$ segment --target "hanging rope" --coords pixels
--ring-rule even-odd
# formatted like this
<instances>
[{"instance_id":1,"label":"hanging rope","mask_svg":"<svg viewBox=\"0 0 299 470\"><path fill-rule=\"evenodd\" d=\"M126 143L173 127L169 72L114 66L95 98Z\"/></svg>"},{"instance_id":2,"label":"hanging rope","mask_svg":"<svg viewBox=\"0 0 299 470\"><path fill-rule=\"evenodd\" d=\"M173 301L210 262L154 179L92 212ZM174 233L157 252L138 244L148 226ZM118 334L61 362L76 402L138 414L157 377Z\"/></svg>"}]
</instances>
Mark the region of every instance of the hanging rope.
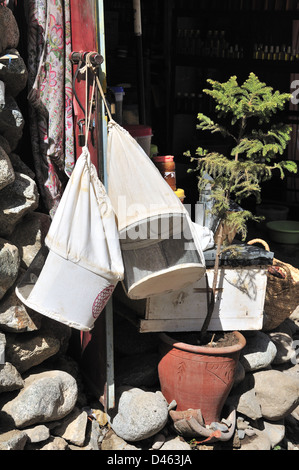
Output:
<instances>
[{"instance_id":1,"label":"hanging rope","mask_svg":"<svg viewBox=\"0 0 299 470\"><path fill-rule=\"evenodd\" d=\"M92 64L90 59L94 52L89 52L86 56L85 60L86 62L86 68L91 70L93 74L95 79L100 93L106 109L108 114L109 120L113 120L110 112L109 107L106 101L105 97L99 78L97 72L97 67L94 67Z\"/></svg>"},{"instance_id":2,"label":"hanging rope","mask_svg":"<svg viewBox=\"0 0 299 470\"><path fill-rule=\"evenodd\" d=\"M85 140L85 147L89 146L88 145L88 136L90 128L91 119L96 84L98 88L106 109L110 121L113 121L108 104L107 104L103 90L97 73L97 67L99 66L94 66L91 61L91 57L95 54L93 51L86 54L85 59L85 65L79 69L79 73L85 74L85 108L84 112L85 118L85 132L84 136ZM88 100L89 95L90 77L90 71L92 74L92 84L91 95ZM84 108L81 106L82 110Z\"/></svg>"}]
</instances>

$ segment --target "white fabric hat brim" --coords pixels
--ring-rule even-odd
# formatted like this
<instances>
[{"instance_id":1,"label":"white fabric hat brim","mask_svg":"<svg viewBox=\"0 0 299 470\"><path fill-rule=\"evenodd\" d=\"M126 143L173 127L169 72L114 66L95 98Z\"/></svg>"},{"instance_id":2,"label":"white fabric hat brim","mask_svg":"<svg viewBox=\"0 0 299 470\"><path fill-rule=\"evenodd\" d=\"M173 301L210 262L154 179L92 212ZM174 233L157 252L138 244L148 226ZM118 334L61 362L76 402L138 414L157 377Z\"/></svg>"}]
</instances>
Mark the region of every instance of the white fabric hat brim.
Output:
<instances>
[{"instance_id":1,"label":"white fabric hat brim","mask_svg":"<svg viewBox=\"0 0 299 470\"><path fill-rule=\"evenodd\" d=\"M50 250L44 265L35 283L30 282L30 272L25 276L16 289L16 293L20 300L28 307L44 315L69 326L84 331L88 331L92 329L95 321L104 308L116 286L106 279L72 262L61 257Z\"/></svg>"}]
</instances>

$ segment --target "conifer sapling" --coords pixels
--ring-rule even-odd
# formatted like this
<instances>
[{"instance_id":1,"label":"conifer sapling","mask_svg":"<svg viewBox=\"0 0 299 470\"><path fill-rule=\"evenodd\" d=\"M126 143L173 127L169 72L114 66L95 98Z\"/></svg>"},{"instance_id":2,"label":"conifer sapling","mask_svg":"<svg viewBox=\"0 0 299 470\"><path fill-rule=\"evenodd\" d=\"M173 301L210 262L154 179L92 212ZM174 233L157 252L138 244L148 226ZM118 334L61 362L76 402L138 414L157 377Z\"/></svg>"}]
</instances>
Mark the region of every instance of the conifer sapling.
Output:
<instances>
[{"instance_id":1,"label":"conifer sapling","mask_svg":"<svg viewBox=\"0 0 299 470\"><path fill-rule=\"evenodd\" d=\"M236 211L230 211L231 201L241 204L243 200L253 195L259 204L261 197L261 183L271 179L274 171L278 171L281 178L285 178L285 171L297 173L297 167L294 161L284 160L283 156L291 137L291 126L285 123L277 123L272 118L278 111L282 110L293 95L286 93L280 93L259 80L255 73L250 73L248 79L240 86L237 81L237 77L233 76L226 82L222 83L208 78L207 82L211 85L211 89L204 89L203 92L213 98L215 103L216 121L202 113L198 114L199 123L196 127L202 131L208 131L212 134L220 133L230 143L228 155L208 150L201 147L197 148L195 157L191 157L190 152L185 153L191 160L196 162L196 168L189 170L198 173L198 188L200 193L208 183L204 175L210 175L213 179L211 191L211 197L213 201L212 213L218 216L220 221L215 268L216 278L213 283L212 290L215 294L216 287L220 248L224 241L222 238L224 223L227 229L241 234L244 241L247 234L247 220L259 219L248 210ZM208 328L205 323L202 332Z\"/></svg>"}]
</instances>

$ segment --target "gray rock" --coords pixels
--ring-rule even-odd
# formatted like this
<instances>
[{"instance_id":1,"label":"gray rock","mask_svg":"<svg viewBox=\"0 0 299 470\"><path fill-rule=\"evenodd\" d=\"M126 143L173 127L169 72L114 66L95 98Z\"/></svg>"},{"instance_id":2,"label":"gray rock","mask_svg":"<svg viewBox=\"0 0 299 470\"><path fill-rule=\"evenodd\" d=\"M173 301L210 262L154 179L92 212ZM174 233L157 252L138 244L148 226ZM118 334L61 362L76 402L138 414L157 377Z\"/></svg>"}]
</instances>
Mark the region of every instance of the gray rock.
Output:
<instances>
[{"instance_id":1,"label":"gray rock","mask_svg":"<svg viewBox=\"0 0 299 470\"><path fill-rule=\"evenodd\" d=\"M50 432L47 426L43 425L37 425L37 426L29 428L24 429L24 431L27 435L27 443L37 443L45 441L50 438Z\"/></svg>"},{"instance_id":2,"label":"gray rock","mask_svg":"<svg viewBox=\"0 0 299 470\"><path fill-rule=\"evenodd\" d=\"M85 443L83 448L87 450L99 450L99 445L101 434L102 436L101 431L99 423L95 420L90 421L92 422L88 421ZM102 428L105 429L107 428Z\"/></svg>"},{"instance_id":3,"label":"gray rock","mask_svg":"<svg viewBox=\"0 0 299 470\"><path fill-rule=\"evenodd\" d=\"M284 373L291 376L296 379L299 380L299 364L292 365L286 364L285 363L284 367L280 367L279 370Z\"/></svg>"},{"instance_id":4,"label":"gray rock","mask_svg":"<svg viewBox=\"0 0 299 470\"><path fill-rule=\"evenodd\" d=\"M101 450L115 450L119 451L128 450L140 450L140 449L133 445L129 444L123 439L117 435L115 434L113 430L109 430L107 434L105 436L102 442L101 446Z\"/></svg>"},{"instance_id":5,"label":"gray rock","mask_svg":"<svg viewBox=\"0 0 299 470\"><path fill-rule=\"evenodd\" d=\"M19 270L20 264L20 259L19 252L17 247L6 240L0 237L0 299L2 299L5 294L8 290L14 283L17 278ZM0 218L1 220L1 213Z\"/></svg>"},{"instance_id":6,"label":"gray rock","mask_svg":"<svg viewBox=\"0 0 299 470\"><path fill-rule=\"evenodd\" d=\"M2 407L0 413L0 419L4 420L10 418L10 422L13 422L16 427L21 428L25 428L34 425L58 420L63 418L73 410L77 399L78 391L75 379L70 375L62 371L53 370L43 372L29 375L24 381L24 388L12 399L7 401Z\"/></svg>"},{"instance_id":7,"label":"gray rock","mask_svg":"<svg viewBox=\"0 0 299 470\"><path fill-rule=\"evenodd\" d=\"M234 407L240 413L244 415L253 420L256 420L262 417L261 407L255 392L254 383L254 378L251 373L247 373L244 380L236 387L232 389L232 391L228 397L226 401L227 404Z\"/></svg>"},{"instance_id":8,"label":"gray rock","mask_svg":"<svg viewBox=\"0 0 299 470\"><path fill-rule=\"evenodd\" d=\"M259 371L254 373L255 389L256 395L261 407L262 414L265 419L271 421L278 421L292 412L299 404L299 380L292 377L277 370L266 370L264 371Z\"/></svg>"},{"instance_id":9,"label":"gray rock","mask_svg":"<svg viewBox=\"0 0 299 470\"><path fill-rule=\"evenodd\" d=\"M161 392L146 392L137 388L122 387L118 391L119 397L117 401L116 414L108 414L109 424L116 434L123 439L130 442L134 442L148 438L158 433L166 425L168 418L168 405Z\"/></svg>"},{"instance_id":10,"label":"gray rock","mask_svg":"<svg viewBox=\"0 0 299 470\"><path fill-rule=\"evenodd\" d=\"M0 364L4 364L5 362L5 354L6 340L6 336L2 333L0 331Z\"/></svg>"},{"instance_id":11,"label":"gray rock","mask_svg":"<svg viewBox=\"0 0 299 470\"><path fill-rule=\"evenodd\" d=\"M4 82L0 80L0 111L2 111L5 106L5 84Z\"/></svg>"},{"instance_id":12,"label":"gray rock","mask_svg":"<svg viewBox=\"0 0 299 470\"><path fill-rule=\"evenodd\" d=\"M10 95L6 95L6 100L5 105L0 114L0 131L1 133L9 143L11 150L15 150L23 134L24 120L21 112L14 98Z\"/></svg>"},{"instance_id":13,"label":"gray rock","mask_svg":"<svg viewBox=\"0 0 299 470\"><path fill-rule=\"evenodd\" d=\"M0 330L7 332L19 332L17 333L25 332L34 331L39 329L41 325L41 315L38 313L26 308L24 304L20 301L16 295L15 290L15 286L18 281L18 279L15 284L9 289L4 297L0 302Z\"/></svg>"},{"instance_id":14,"label":"gray rock","mask_svg":"<svg viewBox=\"0 0 299 470\"><path fill-rule=\"evenodd\" d=\"M6 87L6 93L11 95L11 96L15 97L25 88L28 78L28 74L25 63L20 54L15 48L5 50L5 55L9 56L10 54L12 60L8 57L1 60L0 75L0 79L5 83Z\"/></svg>"},{"instance_id":15,"label":"gray rock","mask_svg":"<svg viewBox=\"0 0 299 470\"><path fill-rule=\"evenodd\" d=\"M180 450L190 450L191 448L189 444L180 437L178 436L176 437L171 437L167 438L167 439L160 449L162 452L165 451L170 451L175 450L173 451Z\"/></svg>"},{"instance_id":16,"label":"gray rock","mask_svg":"<svg viewBox=\"0 0 299 470\"><path fill-rule=\"evenodd\" d=\"M37 331L29 332L25 334L14 333L6 333L6 355L7 361L13 363L20 373L23 373L31 368L40 364L51 357L55 356L57 353L62 354L66 351L71 333L71 329L67 326L55 321L42 316L42 327Z\"/></svg>"},{"instance_id":17,"label":"gray rock","mask_svg":"<svg viewBox=\"0 0 299 470\"><path fill-rule=\"evenodd\" d=\"M245 371L253 371L265 368L269 366L275 358L277 351L276 347L270 339L268 335L260 331L256 332L247 336L246 337L246 345L242 351L241 350L240 361L244 367Z\"/></svg>"},{"instance_id":18,"label":"gray rock","mask_svg":"<svg viewBox=\"0 0 299 470\"><path fill-rule=\"evenodd\" d=\"M257 434L256 433L255 429L254 429L251 427L245 429L245 434L250 437L251 437L253 436Z\"/></svg>"},{"instance_id":19,"label":"gray rock","mask_svg":"<svg viewBox=\"0 0 299 470\"><path fill-rule=\"evenodd\" d=\"M24 385L24 381L19 373L13 365L7 362L4 364L0 364L0 393L13 391L21 389Z\"/></svg>"},{"instance_id":20,"label":"gray rock","mask_svg":"<svg viewBox=\"0 0 299 470\"><path fill-rule=\"evenodd\" d=\"M0 54L4 51L9 48L15 48L18 46L20 35L18 25L14 15L10 9L5 6L0 6L0 29L1 33L0 44Z\"/></svg>"},{"instance_id":21,"label":"gray rock","mask_svg":"<svg viewBox=\"0 0 299 470\"><path fill-rule=\"evenodd\" d=\"M5 237L11 235L17 224L27 213L35 210L38 206L39 196L36 183L31 178L24 174L16 173L15 174L16 178L14 182L1 190L0 195L0 236Z\"/></svg>"},{"instance_id":22,"label":"gray rock","mask_svg":"<svg viewBox=\"0 0 299 470\"><path fill-rule=\"evenodd\" d=\"M102 428L101 430L97 420L87 421L87 427L84 445L82 446L75 445L68 442L68 446L70 450L89 450L96 451L100 450L100 443L104 438L104 433L108 432L108 428Z\"/></svg>"},{"instance_id":23,"label":"gray rock","mask_svg":"<svg viewBox=\"0 0 299 470\"><path fill-rule=\"evenodd\" d=\"M54 437L50 436L50 438L48 442L44 445L40 447L39 446L39 450L46 451L55 451L68 450L68 445L66 441L62 438L58 437Z\"/></svg>"},{"instance_id":24,"label":"gray rock","mask_svg":"<svg viewBox=\"0 0 299 470\"><path fill-rule=\"evenodd\" d=\"M0 450L23 450L25 446L27 439L27 435L25 432L18 430L12 430L1 434L0 435Z\"/></svg>"},{"instance_id":25,"label":"gray rock","mask_svg":"<svg viewBox=\"0 0 299 470\"><path fill-rule=\"evenodd\" d=\"M60 340L50 333L44 334L39 330L36 332L31 332L27 334L18 334L6 333L6 338L7 342L6 347L6 360L15 365L19 372L23 373L31 368L40 364L60 351Z\"/></svg>"},{"instance_id":26,"label":"gray rock","mask_svg":"<svg viewBox=\"0 0 299 470\"><path fill-rule=\"evenodd\" d=\"M151 449L153 450L157 450L160 449L165 442L166 438L164 434L160 433L159 433L155 436L154 437L154 441L153 441Z\"/></svg>"},{"instance_id":27,"label":"gray rock","mask_svg":"<svg viewBox=\"0 0 299 470\"><path fill-rule=\"evenodd\" d=\"M8 185L14 182L15 178L15 173L12 165L10 160L8 156L2 147L0 145L0 191Z\"/></svg>"},{"instance_id":28,"label":"gray rock","mask_svg":"<svg viewBox=\"0 0 299 470\"><path fill-rule=\"evenodd\" d=\"M290 361L294 354L294 350L292 346L293 340L291 336L285 332L281 332L277 331L278 332L269 332L269 336L272 342L275 344L277 351L276 355L273 361L273 364L281 364Z\"/></svg>"},{"instance_id":29,"label":"gray rock","mask_svg":"<svg viewBox=\"0 0 299 470\"><path fill-rule=\"evenodd\" d=\"M87 420L88 416L86 411L82 411L75 407L67 416L63 421L60 426L56 427L53 431L54 435L61 437L68 442L78 446L83 446L84 444L87 424Z\"/></svg>"},{"instance_id":30,"label":"gray rock","mask_svg":"<svg viewBox=\"0 0 299 470\"><path fill-rule=\"evenodd\" d=\"M264 421L264 428L269 438L271 445L272 449L273 448L280 443L283 439L285 435L285 429L284 420L281 420L277 422L272 422Z\"/></svg>"},{"instance_id":31,"label":"gray rock","mask_svg":"<svg viewBox=\"0 0 299 470\"><path fill-rule=\"evenodd\" d=\"M31 212L26 215L16 227L10 237L10 242L18 247L22 263L24 267L29 267L33 260L44 243L44 240L51 224L51 219L49 215L37 212Z\"/></svg>"},{"instance_id":32,"label":"gray rock","mask_svg":"<svg viewBox=\"0 0 299 470\"><path fill-rule=\"evenodd\" d=\"M262 430L255 429L255 433L253 436L249 436L245 435L244 440L243 438L241 442L241 446L240 450L243 451L256 450L260 451L265 450L271 450L271 443L267 433L265 430L261 431Z\"/></svg>"},{"instance_id":33,"label":"gray rock","mask_svg":"<svg viewBox=\"0 0 299 470\"><path fill-rule=\"evenodd\" d=\"M247 429L249 425L249 421L243 420L245 419L241 416L238 416L236 423L236 426L238 430L245 430Z\"/></svg>"}]
</instances>

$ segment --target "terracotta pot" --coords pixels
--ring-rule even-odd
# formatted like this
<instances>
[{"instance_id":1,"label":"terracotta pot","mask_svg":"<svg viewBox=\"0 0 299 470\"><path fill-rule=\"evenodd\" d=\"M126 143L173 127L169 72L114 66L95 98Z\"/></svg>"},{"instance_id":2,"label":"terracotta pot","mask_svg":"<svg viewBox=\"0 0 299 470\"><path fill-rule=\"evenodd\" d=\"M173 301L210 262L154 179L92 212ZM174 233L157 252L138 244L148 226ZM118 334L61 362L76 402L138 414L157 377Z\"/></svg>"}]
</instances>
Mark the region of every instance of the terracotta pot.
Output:
<instances>
[{"instance_id":1,"label":"terracotta pot","mask_svg":"<svg viewBox=\"0 0 299 470\"><path fill-rule=\"evenodd\" d=\"M178 342L165 333L159 334L160 342L160 349L161 359L158 366L158 370L161 390L169 404L174 399L177 403L176 411L183 411L189 409L200 409L206 425L212 422L219 422L222 409L233 385L236 367L239 359L240 352L246 343L244 336L238 332L234 332L239 342L232 346L218 348L190 345L186 343Z\"/></svg>"}]
</instances>

